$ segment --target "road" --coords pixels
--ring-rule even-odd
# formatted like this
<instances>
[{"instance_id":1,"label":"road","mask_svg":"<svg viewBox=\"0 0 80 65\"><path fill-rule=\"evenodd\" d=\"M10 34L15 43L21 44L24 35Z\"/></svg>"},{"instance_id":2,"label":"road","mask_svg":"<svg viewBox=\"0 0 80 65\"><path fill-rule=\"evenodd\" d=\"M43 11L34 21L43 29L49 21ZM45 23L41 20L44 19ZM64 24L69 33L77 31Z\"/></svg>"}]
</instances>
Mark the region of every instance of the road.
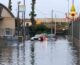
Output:
<instances>
[{"instance_id":1,"label":"road","mask_svg":"<svg viewBox=\"0 0 80 65\"><path fill-rule=\"evenodd\" d=\"M61 38L59 38L55 41L46 41L42 42L38 41L29 41L31 40L26 41L23 43L18 43L20 44L14 43L13 45L9 45L9 46L5 48L1 48L0 51L0 65L76 65L77 61L77 57L75 53L76 53L76 50L73 50L73 46L71 46L71 42L70 44L67 39Z\"/></svg>"}]
</instances>

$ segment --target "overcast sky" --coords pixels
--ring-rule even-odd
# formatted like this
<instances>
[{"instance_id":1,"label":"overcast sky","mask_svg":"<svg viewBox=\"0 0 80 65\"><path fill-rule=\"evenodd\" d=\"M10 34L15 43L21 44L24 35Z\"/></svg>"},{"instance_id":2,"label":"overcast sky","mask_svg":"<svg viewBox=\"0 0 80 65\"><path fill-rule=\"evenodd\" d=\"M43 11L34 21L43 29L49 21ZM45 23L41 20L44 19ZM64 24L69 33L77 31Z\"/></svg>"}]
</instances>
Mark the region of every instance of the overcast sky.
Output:
<instances>
[{"instance_id":1,"label":"overcast sky","mask_svg":"<svg viewBox=\"0 0 80 65\"><path fill-rule=\"evenodd\" d=\"M54 12L53 15L57 14L56 15L56 17L64 17L66 12L68 12L68 0L36 0L36 4L35 7L36 7L35 11L37 15L36 17L39 18L43 18L48 17L46 18L51 17L51 12L52 8ZM31 10L31 0L26 0L26 17L28 17L29 19L29 14ZM13 12L16 17L17 11L17 2L20 1L24 1L22 0L12 0L12 4L13 8L12 12ZM77 11L79 14L80 10L80 1L78 0L74 0L75 3L74 3ZM0 0L0 3L5 4L3 5L8 6L8 0ZM72 0L69 0L69 9L70 9L72 2Z\"/></svg>"}]
</instances>

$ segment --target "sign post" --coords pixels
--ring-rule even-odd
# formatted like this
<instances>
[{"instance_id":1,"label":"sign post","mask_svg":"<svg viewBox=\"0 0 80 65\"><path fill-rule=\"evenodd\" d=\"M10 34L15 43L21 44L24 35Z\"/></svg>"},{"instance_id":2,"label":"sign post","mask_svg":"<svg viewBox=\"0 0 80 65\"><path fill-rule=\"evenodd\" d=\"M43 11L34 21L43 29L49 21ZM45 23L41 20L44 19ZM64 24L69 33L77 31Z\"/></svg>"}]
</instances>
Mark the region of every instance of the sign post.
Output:
<instances>
[{"instance_id":1,"label":"sign post","mask_svg":"<svg viewBox=\"0 0 80 65\"><path fill-rule=\"evenodd\" d=\"M24 13L26 9L26 6L24 5L19 5L19 12L23 13L22 14L22 24L24 33L23 34L24 40L25 38L25 32L26 34L25 29L25 14Z\"/></svg>"},{"instance_id":2,"label":"sign post","mask_svg":"<svg viewBox=\"0 0 80 65\"><path fill-rule=\"evenodd\" d=\"M73 29L74 30L73 28L74 26L73 25L75 15L76 17L76 12L74 4L74 0L72 1L72 5L70 15L72 19L71 23L72 21L72 42L73 44L74 36L73 38L74 34L73 31L74 33Z\"/></svg>"}]
</instances>

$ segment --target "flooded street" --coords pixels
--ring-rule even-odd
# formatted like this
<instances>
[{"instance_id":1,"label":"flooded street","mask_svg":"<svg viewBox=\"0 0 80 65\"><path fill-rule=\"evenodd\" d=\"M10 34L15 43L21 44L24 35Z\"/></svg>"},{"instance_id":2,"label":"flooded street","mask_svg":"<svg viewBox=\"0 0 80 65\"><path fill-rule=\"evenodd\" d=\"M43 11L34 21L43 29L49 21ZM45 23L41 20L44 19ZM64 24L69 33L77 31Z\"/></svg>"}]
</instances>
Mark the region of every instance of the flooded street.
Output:
<instances>
[{"instance_id":1,"label":"flooded street","mask_svg":"<svg viewBox=\"0 0 80 65\"><path fill-rule=\"evenodd\" d=\"M0 65L76 65L77 61L77 58L75 52L76 54L76 50L73 50L73 46L72 48L71 43L69 43L67 39L61 38L63 39L59 38L61 39L57 39L56 41L46 41L42 42L38 41L29 41L31 40L26 41L23 43L11 43L14 45L9 45L9 46L5 48L1 48L0 51Z\"/></svg>"}]
</instances>

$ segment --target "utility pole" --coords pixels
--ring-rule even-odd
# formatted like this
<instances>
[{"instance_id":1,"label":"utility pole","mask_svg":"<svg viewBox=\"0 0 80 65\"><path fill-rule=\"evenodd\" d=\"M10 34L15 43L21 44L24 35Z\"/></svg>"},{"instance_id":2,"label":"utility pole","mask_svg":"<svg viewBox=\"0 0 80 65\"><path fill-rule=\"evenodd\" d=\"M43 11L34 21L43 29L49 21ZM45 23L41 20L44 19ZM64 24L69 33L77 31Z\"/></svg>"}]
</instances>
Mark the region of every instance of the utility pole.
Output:
<instances>
[{"instance_id":1,"label":"utility pole","mask_svg":"<svg viewBox=\"0 0 80 65\"><path fill-rule=\"evenodd\" d=\"M21 2L19 0L18 5L18 7L17 18L19 18L19 6Z\"/></svg>"},{"instance_id":2,"label":"utility pole","mask_svg":"<svg viewBox=\"0 0 80 65\"><path fill-rule=\"evenodd\" d=\"M23 25L23 32L24 30L23 37L24 38L23 45L23 61L24 59L23 65L25 65L25 42L26 36L25 32L26 34L25 27L25 12L26 8L25 4L25 0L23 0L23 4L25 9L24 10L22 13Z\"/></svg>"},{"instance_id":3,"label":"utility pole","mask_svg":"<svg viewBox=\"0 0 80 65\"><path fill-rule=\"evenodd\" d=\"M51 26L51 34L53 34L53 9L51 12L51 19L52 17Z\"/></svg>"},{"instance_id":4,"label":"utility pole","mask_svg":"<svg viewBox=\"0 0 80 65\"><path fill-rule=\"evenodd\" d=\"M67 0L68 4L68 16L69 14L69 0Z\"/></svg>"},{"instance_id":5,"label":"utility pole","mask_svg":"<svg viewBox=\"0 0 80 65\"><path fill-rule=\"evenodd\" d=\"M74 35L73 30L74 32L73 26L74 28L74 23L73 23L75 20L74 21L76 14L76 12L74 4L74 0L72 0L72 2L71 13L70 13L72 17L72 43L73 43L74 39Z\"/></svg>"},{"instance_id":6,"label":"utility pole","mask_svg":"<svg viewBox=\"0 0 80 65\"><path fill-rule=\"evenodd\" d=\"M19 0L18 4L18 8L17 15L17 22L16 20L17 25L18 35L19 36L20 27L20 23L19 12L19 6L21 2Z\"/></svg>"},{"instance_id":7,"label":"utility pole","mask_svg":"<svg viewBox=\"0 0 80 65\"><path fill-rule=\"evenodd\" d=\"M68 6L67 16L69 17L69 0L67 0ZM70 33L69 29L69 25L70 23L68 18L68 36Z\"/></svg>"},{"instance_id":8,"label":"utility pole","mask_svg":"<svg viewBox=\"0 0 80 65\"><path fill-rule=\"evenodd\" d=\"M73 34L74 36L73 31L73 26L74 18L73 16L72 25L72 45L73 43L73 39L74 41Z\"/></svg>"},{"instance_id":9,"label":"utility pole","mask_svg":"<svg viewBox=\"0 0 80 65\"><path fill-rule=\"evenodd\" d=\"M24 40L26 38L25 33L26 33L25 28L25 9L24 12L22 13L23 19L23 26L24 34L23 32ZM23 0L24 8L25 8L25 0Z\"/></svg>"},{"instance_id":10,"label":"utility pole","mask_svg":"<svg viewBox=\"0 0 80 65\"><path fill-rule=\"evenodd\" d=\"M54 34L56 35L56 13L55 16L55 32L54 30L55 33Z\"/></svg>"}]
</instances>

